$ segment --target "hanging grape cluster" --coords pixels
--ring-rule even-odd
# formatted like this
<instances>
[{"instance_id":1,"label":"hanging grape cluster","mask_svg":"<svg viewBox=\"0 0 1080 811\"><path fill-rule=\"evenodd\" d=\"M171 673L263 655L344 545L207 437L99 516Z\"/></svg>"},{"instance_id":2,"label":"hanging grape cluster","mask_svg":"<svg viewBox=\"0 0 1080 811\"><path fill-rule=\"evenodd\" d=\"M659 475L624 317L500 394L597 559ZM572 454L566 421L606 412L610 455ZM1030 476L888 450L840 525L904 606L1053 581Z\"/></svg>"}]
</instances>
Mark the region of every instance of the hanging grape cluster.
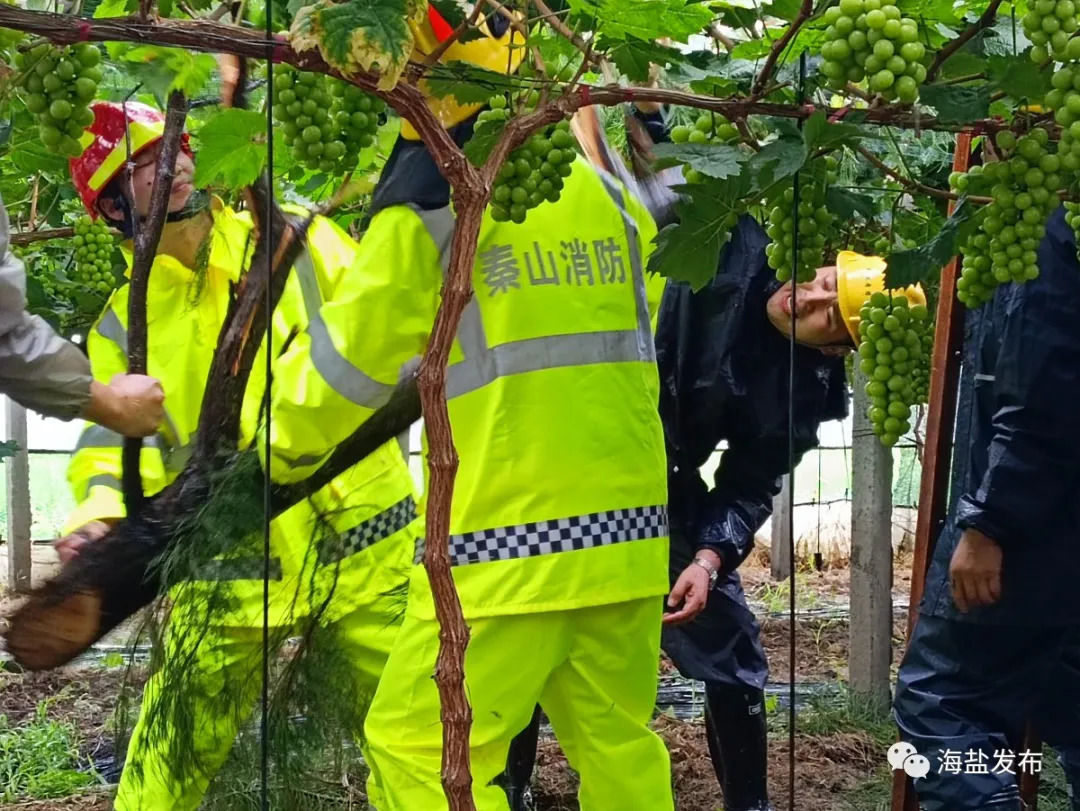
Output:
<instances>
[{"instance_id":1,"label":"hanging grape cluster","mask_svg":"<svg viewBox=\"0 0 1080 811\"><path fill-rule=\"evenodd\" d=\"M686 125L677 125L671 129L670 138L675 143L707 144L712 143L730 144L739 141L740 136L736 127L722 116L712 113L704 113L697 118L692 126ZM688 183L701 183L705 177L700 172L688 166L684 171L684 177Z\"/></svg>"},{"instance_id":2,"label":"hanging grape cluster","mask_svg":"<svg viewBox=\"0 0 1080 811\"><path fill-rule=\"evenodd\" d=\"M97 47L88 42L72 46L57 47L46 44L38 45L28 51L18 53L15 58L16 67L23 72L22 84L26 108L37 117L39 128L38 137L48 150L66 157L77 157L83 150L80 140L84 130L94 122L94 114L89 105L95 99L102 76L100 68L101 54Z\"/></svg>"},{"instance_id":3,"label":"hanging grape cluster","mask_svg":"<svg viewBox=\"0 0 1080 811\"><path fill-rule=\"evenodd\" d=\"M361 150L373 144L385 105L381 99L370 95L354 85L342 81L330 80L333 100L331 106L331 117L337 130L337 138L344 146L344 152L340 160L345 171L355 166Z\"/></svg>"},{"instance_id":4,"label":"hanging grape cluster","mask_svg":"<svg viewBox=\"0 0 1080 811\"><path fill-rule=\"evenodd\" d=\"M1001 160L973 167L966 173L952 173L949 184L958 192L968 191L974 185L989 186L992 198L979 231L969 236L961 248L963 259L961 276L957 283L958 299L971 309L989 301L998 285L1009 282L1022 282L1034 279L1039 275L1037 250L1044 235L1047 219L1059 202L1056 191L1064 186L1068 172L1063 174L1062 157L1049 151L1049 133L1037 126L1019 138L1009 131L998 132L995 141Z\"/></svg>"},{"instance_id":5,"label":"hanging grape cluster","mask_svg":"<svg viewBox=\"0 0 1080 811\"><path fill-rule=\"evenodd\" d=\"M861 308L859 330L860 341L858 349L860 369L868 379L865 389L869 402L867 414L874 433L886 447L891 447L910 430L911 408L919 402L925 402L929 376L929 361L932 339L928 310L922 305L911 306L903 295L878 292Z\"/></svg>"},{"instance_id":6,"label":"hanging grape cluster","mask_svg":"<svg viewBox=\"0 0 1080 811\"><path fill-rule=\"evenodd\" d=\"M546 129L536 132L522 145L510 153L497 174L492 194L491 215L496 222L512 221L519 224L525 221L527 212L546 202L559 201L565 178L570 175L575 157L574 140L567 121L561 121ZM487 121L502 122L509 119L510 113L506 99L498 96L492 99L488 108L481 112L476 120L478 126ZM538 99L534 97L525 101L534 105Z\"/></svg>"},{"instance_id":7,"label":"hanging grape cluster","mask_svg":"<svg viewBox=\"0 0 1080 811\"><path fill-rule=\"evenodd\" d=\"M839 5L828 8L823 16L827 26L821 53L824 60L821 70L832 88L841 90L848 82L859 83L865 79L870 90L883 95L886 99L912 103L917 100L919 86L925 81L927 70L923 62L926 55L925 46L919 40L919 25L913 18L904 18L895 3L878 0L840 0Z\"/></svg>"},{"instance_id":8,"label":"hanging grape cluster","mask_svg":"<svg viewBox=\"0 0 1080 811\"><path fill-rule=\"evenodd\" d=\"M800 175L800 198L797 213L794 207L794 188L786 188L780 196L770 202L766 231L771 241L766 250L768 262L779 281L785 282L791 279L796 226L798 230L798 258L795 274L797 284L812 281L823 262L826 245L835 228L835 216L827 209L825 197L828 184L835 181L836 160L829 155L809 163Z\"/></svg>"},{"instance_id":9,"label":"hanging grape cluster","mask_svg":"<svg viewBox=\"0 0 1080 811\"><path fill-rule=\"evenodd\" d=\"M346 152L346 145L334 137L334 126L330 116L330 97L325 78L312 72L298 71L285 64L279 64L274 67L273 89L274 95L274 117L281 123L284 140L291 149L294 160L310 170L331 171Z\"/></svg>"},{"instance_id":10,"label":"hanging grape cluster","mask_svg":"<svg viewBox=\"0 0 1080 811\"><path fill-rule=\"evenodd\" d=\"M1062 61L1080 59L1080 40L1072 40L1070 36L1078 30L1077 7L1073 0L1036 0L1028 5L1028 12L1022 19L1022 25L1025 33L1033 44L1030 54L1031 59L1039 65L1052 56L1055 60Z\"/></svg>"},{"instance_id":11,"label":"hanging grape cluster","mask_svg":"<svg viewBox=\"0 0 1080 811\"><path fill-rule=\"evenodd\" d=\"M81 289L105 296L112 292L116 284L116 278L113 272L111 258L114 246L114 238L103 221L95 221L83 214L74 225L75 235L72 240L75 256L75 263L73 278Z\"/></svg>"}]
</instances>

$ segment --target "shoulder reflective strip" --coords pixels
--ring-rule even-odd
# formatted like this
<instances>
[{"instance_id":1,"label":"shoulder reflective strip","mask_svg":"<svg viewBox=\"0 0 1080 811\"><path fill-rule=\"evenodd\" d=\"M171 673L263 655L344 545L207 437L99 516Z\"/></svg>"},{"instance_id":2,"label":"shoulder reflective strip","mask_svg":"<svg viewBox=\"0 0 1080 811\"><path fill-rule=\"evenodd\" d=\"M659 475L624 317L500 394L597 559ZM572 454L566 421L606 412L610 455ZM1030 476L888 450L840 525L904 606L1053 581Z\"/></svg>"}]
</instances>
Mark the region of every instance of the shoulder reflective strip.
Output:
<instances>
[{"instance_id":1,"label":"shoulder reflective strip","mask_svg":"<svg viewBox=\"0 0 1080 811\"><path fill-rule=\"evenodd\" d=\"M76 451L86 448L110 448L123 446L123 437L117 433L98 425L88 425L81 434L76 445Z\"/></svg>"},{"instance_id":2,"label":"shoulder reflective strip","mask_svg":"<svg viewBox=\"0 0 1080 811\"><path fill-rule=\"evenodd\" d=\"M456 218L449 206L427 210L422 209L414 205L408 207L420 218L439 251L441 269L444 274L448 271L453 237L456 224Z\"/></svg>"},{"instance_id":3,"label":"shoulder reflective strip","mask_svg":"<svg viewBox=\"0 0 1080 811\"><path fill-rule=\"evenodd\" d=\"M257 556L240 558L218 559L208 561L200 566L197 575L199 581L221 582L242 580L255 581L262 581L264 572L264 558ZM282 580L282 568L280 558L273 556L270 560L270 572L269 579L277 581Z\"/></svg>"},{"instance_id":4,"label":"shoulder reflective strip","mask_svg":"<svg viewBox=\"0 0 1080 811\"><path fill-rule=\"evenodd\" d=\"M321 564L337 562L358 553L380 541L386 539L408 526L418 515L416 504L411 495L405 498L379 513L363 521L348 531L321 539L318 545L318 557Z\"/></svg>"},{"instance_id":5,"label":"shoulder reflective strip","mask_svg":"<svg viewBox=\"0 0 1080 811\"><path fill-rule=\"evenodd\" d=\"M97 326L97 331L104 337L118 345L126 355L128 351L128 346L127 331L120 321L114 310L108 309L100 320Z\"/></svg>"},{"instance_id":6,"label":"shoulder reflective strip","mask_svg":"<svg viewBox=\"0 0 1080 811\"><path fill-rule=\"evenodd\" d=\"M343 397L358 405L373 409L380 407L388 401L394 387L375 380L354 365L338 351L330 336L320 311L321 299L313 262L309 252L305 250L299 256L294 266L299 278L308 318L308 333L310 337L312 363L327 384Z\"/></svg>"},{"instance_id":7,"label":"shoulder reflective strip","mask_svg":"<svg viewBox=\"0 0 1080 811\"><path fill-rule=\"evenodd\" d=\"M99 474L90 478L87 483L87 493L93 488L98 486L110 488L118 491L122 491L122 483L117 477L110 474Z\"/></svg>"},{"instance_id":8,"label":"shoulder reflective strip","mask_svg":"<svg viewBox=\"0 0 1080 811\"><path fill-rule=\"evenodd\" d=\"M515 559L581 550L631 541L663 537L668 534L667 508L663 505L653 505L528 523L516 526L502 527L450 536L450 554L453 565L457 565Z\"/></svg>"},{"instance_id":9,"label":"shoulder reflective strip","mask_svg":"<svg viewBox=\"0 0 1080 811\"><path fill-rule=\"evenodd\" d=\"M623 193L623 189L614 178L601 170L598 174L606 190L622 216L634 279L640 347L644 356L650 360L655 360L655 345L652 333L648 302L648 296L636 224L625 207Z\"/></svg>"}]
</instances>

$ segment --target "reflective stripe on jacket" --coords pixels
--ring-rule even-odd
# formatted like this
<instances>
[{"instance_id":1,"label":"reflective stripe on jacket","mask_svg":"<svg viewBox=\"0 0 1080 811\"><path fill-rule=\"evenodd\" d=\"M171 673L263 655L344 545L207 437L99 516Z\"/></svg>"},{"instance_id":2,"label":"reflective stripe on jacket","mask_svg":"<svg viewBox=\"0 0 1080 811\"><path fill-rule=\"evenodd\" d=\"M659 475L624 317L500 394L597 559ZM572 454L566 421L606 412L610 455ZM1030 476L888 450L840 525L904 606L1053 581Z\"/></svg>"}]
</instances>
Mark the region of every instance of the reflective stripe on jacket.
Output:
<instances>
[{"instance_id":1,"label":"reflective stripe on jacket","mask_svg":"<svg viewBox=\"0 0 1080 811\"><path fill-rule=\"evenodd\" d=\"M580 159L557 203L538 206L523 225L497 224L486 214L480 231L474 271L475 296L468 304L451 351L447 387L449 411L459 458L450 528L450 553L466 615L476 616L554 610L609 603L665 593L667 586L667 528L664 442L657 410L658 386L651 318L662 280L647 282L643 267L656 228L644 208L613 180L602 178ZM281 382L274 389L275 414L317 408L333 413L350 402L370 412L386 401L403 364L424 352L439 303L454 227L451 208L396 204L376 213L360 245L359 270L349 289L329 296L322 310L322 329L298 337L280 360ZM354 429L356 424L321 419L303 437L284 434L300 422L288 417L272 425L275 479L302 479L322 457ZM410 599L410 609L430 615L433 609ZM319 359L322 355L348 359L333 366Z\"/></svg>"}]
</instances>

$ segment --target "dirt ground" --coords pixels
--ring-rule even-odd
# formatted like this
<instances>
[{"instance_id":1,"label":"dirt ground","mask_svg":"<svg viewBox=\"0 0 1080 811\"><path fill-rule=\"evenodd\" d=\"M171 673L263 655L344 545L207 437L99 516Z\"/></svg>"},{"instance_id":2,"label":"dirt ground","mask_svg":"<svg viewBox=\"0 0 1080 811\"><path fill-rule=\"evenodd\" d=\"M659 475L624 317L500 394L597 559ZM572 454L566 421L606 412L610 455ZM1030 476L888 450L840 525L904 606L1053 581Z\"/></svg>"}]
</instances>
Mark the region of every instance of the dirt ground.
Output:
<instances>
[{"instance_id":1,"label":"dirt ground","mask_svg":"<svg viewBox=\"0 0 1080 811\"><path fill-rule=\"evenodd\" d=\"M30 721L41 701L48 701L48 717L71 722L78 728L81 760L96 763L106 781L115 780L113 714L122 688L137 693L142 678L123 667L94 666L43 674L0 673L0 715L6 715L12 727ZM842 724L813 735L797 736L796 782L798 811L879 811L888 782L879 730L867 730ZM722 808L722 797L710 762L701 719L680 720L661 714L654 723L671 751L678 811L709 811ZM809 616L796 621L797 681L832 684L847 679L848 620L834 611L827 616ZM788 680L788 619L777 615L781 600L766 568L751 563L743 574L748 595L762 617L762 635L774 683ZM554 740L546 739L541 744L533 794L539 811L570 811L576 808L576 778ZM847 570L805 573L796 583L801 607L841 606L846 600ZM770 785L777 808L786 808L788 787L787 736L783 726L785 712L780 709L770 722ZM108 785L66 799L15 803L6 807L23 811L95 811L111 807ZM894 635L894 661L900 660L905 615L898 611ZM906 583L899 582L894 598L906 601Z\"/></svg>"}]
</instances>

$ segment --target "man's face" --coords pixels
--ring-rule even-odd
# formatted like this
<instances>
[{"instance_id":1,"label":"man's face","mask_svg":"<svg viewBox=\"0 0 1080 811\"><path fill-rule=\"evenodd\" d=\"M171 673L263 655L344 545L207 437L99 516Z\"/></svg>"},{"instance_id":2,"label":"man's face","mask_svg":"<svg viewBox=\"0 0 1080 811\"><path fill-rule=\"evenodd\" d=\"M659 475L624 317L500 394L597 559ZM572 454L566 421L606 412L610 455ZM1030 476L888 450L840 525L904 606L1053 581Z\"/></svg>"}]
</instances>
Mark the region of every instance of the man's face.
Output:
<instances>
[{"instance_id":1,"label":"man's face","mask_svg":"<svg viewBox=\"0 0 1080 811\"><path fill-rule=\"evenodd\" d=\"M135 167L132 178L135 198L135 207L140 217L146 217L149 211L150 201L157 163L163 143L160 139L157 143L139 153L135 158ZM168 212L172 213L180 210L184 207L194 190L192 182L194 167L192 159L181 149L177 156L172 190L168 204ZM103 211L110 218L115 217L111 211Z\"/></svg>"},{"instance_id":2,"label":"man's face","mask_svg":"<svg viewBox=\"0 0 1080 811\"><path fill-rule=\"evenodd\" d=\"M850 341L850 336L843 322L838 303L836 269L833 265L819 268L813 281L795 285L793 297L793 287L791 282L786 283L769 298L766 304L767 315L771 323L784 335L790 337L792 330L792 307L795 311L795 339L802 344L821 347L834 346Z\"/></svg>"}]
</instances>

